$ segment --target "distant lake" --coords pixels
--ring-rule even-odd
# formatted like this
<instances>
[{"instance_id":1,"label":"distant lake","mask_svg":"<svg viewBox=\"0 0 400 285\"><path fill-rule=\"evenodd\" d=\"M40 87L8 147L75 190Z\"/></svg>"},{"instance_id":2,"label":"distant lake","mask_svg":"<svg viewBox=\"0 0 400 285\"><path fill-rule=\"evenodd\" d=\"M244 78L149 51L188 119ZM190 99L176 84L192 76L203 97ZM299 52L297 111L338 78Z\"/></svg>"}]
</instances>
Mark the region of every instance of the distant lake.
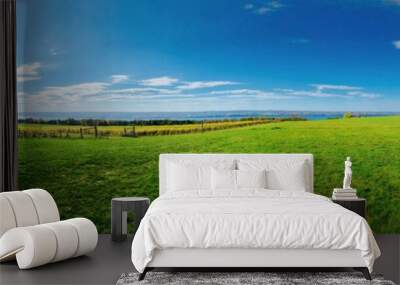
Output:
<instances>
[{"instance_id":1,"label":"distant lake","mask_svg":"<svg viewBox=\"0 0 400 285\"><path fill-rule=\"evenodd\" d=\"M19 119L24 119L28 118L48 120L63 120L71 118L78 120L83 119L119 120L125 120L129 121L136 120L163 120L167 119L174 120L213 120L234 119L238 119L250 117L264 117L285 118L300 117L309 120L319 120L337 118L341 118L345 112L326 112L292 111L209 111L205 112L19 112ZM399 115L400 113L378 112L352 112L353 115L360 116L376 116Z\"/></svg>"}]
</instances>

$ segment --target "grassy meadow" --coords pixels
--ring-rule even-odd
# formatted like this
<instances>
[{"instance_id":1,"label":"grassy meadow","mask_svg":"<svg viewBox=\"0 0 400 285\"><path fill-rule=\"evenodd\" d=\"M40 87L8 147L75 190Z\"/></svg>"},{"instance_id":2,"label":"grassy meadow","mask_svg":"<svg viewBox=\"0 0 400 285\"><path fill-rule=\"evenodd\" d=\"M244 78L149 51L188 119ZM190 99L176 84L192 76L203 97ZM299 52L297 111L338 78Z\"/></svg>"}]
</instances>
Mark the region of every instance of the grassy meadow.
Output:
<instances>
[{"instance_id":1,"label":"grassy meadow","mask_svg":"<svg viewBox=\"0 0 400 285\"><path fill-rule=\"evenodd\" d=\"M179 135L161 136L90 138L81 139L75 138L19 138L20 161L19 174L20 189L38 187L46 189L52 193L58 205L63 219L78 216L86 217L96 222L99 232L110 233L110 201L112 197L125 196L147 196L154 200L158 194L158 157L160 153L305 153L314 153L315 193L330 196L333 187L340 187L342 183L345 157L351 155L353 162L353 187L358 188L358 196L368 198L368 220L373 230L378 233L400 233L400 116L386 117L356 118L314 121L293 121L254 125L213 131Z\"/></svg>"}]
</instances>

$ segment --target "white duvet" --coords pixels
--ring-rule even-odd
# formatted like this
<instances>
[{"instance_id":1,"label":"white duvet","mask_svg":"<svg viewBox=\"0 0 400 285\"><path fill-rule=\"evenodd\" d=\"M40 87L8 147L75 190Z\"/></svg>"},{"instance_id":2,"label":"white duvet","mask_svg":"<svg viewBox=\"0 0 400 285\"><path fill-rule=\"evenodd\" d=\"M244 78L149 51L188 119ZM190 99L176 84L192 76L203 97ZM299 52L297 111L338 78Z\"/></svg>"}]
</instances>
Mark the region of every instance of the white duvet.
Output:
<instances>
[{"instance_id":1,"label":"white duvet","mask_svg":"<svg viewBox=\"0 0 400 285\"><path fill-rule=\"evenodd\" d=\"M132 261L136 269L141 273L152 258L155 249L176 248L260 248L321 249L359 249L367 267L372 271L374 260L380 256L380 252L369 226L365 219L354 213L332 202L328 198L318 195L305 192L268 190L254 190L219 193L219 195L186 191L165 194L154 201L141 222L132 244Z\"/></svg>"}]
</instances>

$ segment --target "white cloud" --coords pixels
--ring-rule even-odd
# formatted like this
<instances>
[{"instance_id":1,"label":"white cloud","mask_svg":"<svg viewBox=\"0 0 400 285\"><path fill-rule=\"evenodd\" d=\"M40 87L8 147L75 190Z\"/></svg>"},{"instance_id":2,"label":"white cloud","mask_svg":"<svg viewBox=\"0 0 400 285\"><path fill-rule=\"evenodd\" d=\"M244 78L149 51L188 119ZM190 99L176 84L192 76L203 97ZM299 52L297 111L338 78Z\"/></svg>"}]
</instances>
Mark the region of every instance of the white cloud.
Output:
<instances>
[{"instance_id":1,"label":"white cloud","mask_svg":"<svg viewBox=\"0 0 400 285\"><path fill-rule=\"evenodd\" d=\"M259 90L251 89L235 89L233 90L227 90L211 91L210 94L222 95L231 94L253 94L257 92L259 92Z\"/></svg>"},{"instance_id":2,"label":"white cloud","mask_svg":"<svg viewBox=\"0 0 400 285\"><path fill-rule=\"evenodd\" d=\"M190 82L183 82L184 84L176 87L179 89L184 90L188 90L204 88L209 88L221 86L231 85L238 84L237 82L229 81L194 81Z\"/></svg>"},{"instance_id":3,"label":"white cloud","mask_svg":"<svg viewBox=\"0 0 400 285\"><path fill-rule=\"evenodd\" d=\"M88 82L90 83L85 83L63 86L57 86L47 87L43 90L28 97L24 95L30 102L38 104L67 104L89 102L106 102L117 101L146 100L179 98L179 96L186 97L192 97L195 95L189 94L180 94L181 90L163 88L141 87L118 89L111 89L112 84L104 82Z\"/></svg>"},{"instance_id":4,"label":"white cloud","mask_svg":"<svg viewBox=\"0 0 400 285\"><path fill-rule=\"evenodd\" d=\"M257 95L264 94L273 95L274 93L262 91L257 89L234 89L232 90L227 90L211 91L210 94L217 95Z\"/></svg>"},{"instance_id":5,"label":"white cloud","mask_svg":"<svg viewBox=\"0 0 400 285\"><path fill-rule=\"evenodd\" d=\"M322 93L316 90L304 90L286 89L282 89L278 88L271 91L267 91L255 89L239 89L233 90L213 91L209 94L220 95L229 95L233 97L239 96L256 97L261 97L273 99L292 99L302 97L339 97L342 95L330 93Z\"/></svg>"},{"instance_id":6,"label":"white cloud","mask_svg":"<svg viewBox=\"0 0 400 285\"><path fill-rule=\"evenodd\" d=\"M257 9L256 8L255 12L260 15L263 15L271 11L272 11L272 9L267 7L261 7Z\"/></svg>"},{"instance_id":7,"label":"white cloud","mask_svg":"<svg viewBox=\"0 0 400 285\"><path fill-rule=\"evenodd\" d=\"M39 76L17 76L17 82L23 82L30 81L39 80L42 78Z\"/></svg>"},{"instance_id":8,"label":"white cloud","mask_svg":"<svg viewBox=\"0 0 400 285\"><path fill-rule=\"evenodd\" d=\"M293 96L304 97L314 97L327 98L338 97L342 97L344 96L343 94L331 93L324 93L320 91L316 90L286 90L285 93Z\"/></svg>"},{"instance_id":9,"label":"white cloud","mask_svg":"<svg viewBox=\"0 0 400 285\"><path fill-rule=\"evenodd\" d=\"M58 48L53 48L55 47L49 49L49 51L50 55L55 56L61 55L67 53L63 50Z\"/></svg>"},{"instance_id":10,"label":"white cloud","mask_svg":"<svg viewBox=\"0 0 400 285\"><path fill-rule=\"evenodd\" d=\"M269 6L275 9L276 9L280 8L284 6L280 1L275 0L270 2L269 1Z\"/></svg>"},{"instance_id":11,"label":"white cloud","mask_svg":"<svg viewBox=\"0 0 400 285\"><path fill-rule=\"evenodd\" d=\"M296 44L306 44L310 43L310 40L306 38L296 38L298 39L293 39L292 38L291 43Z\"/></svg>"},{"instance_id":12,"label":"white cloud","mask_svg":"<svg viewBox=\"0 0 400 285\"><path fill-rule=\"evenodd\" d=\"M54 56L58 55L57 49L53 48L52 47L49 51L52 56Z\"/></svg>"},{"instance_id":13,"label":"white cloud","mask_svg":"<svg viewBox=\"0 0 400 285\"><path fill-rule=\"evenodd\" d=\"M121 82L126 81L130 78L129 77L128 75L112 75L111 78L111 82L114 84L119 83Z\"/></svg>"},{"instance_id":14,"label":"white cloud","mask_svg":"<svg viewBox=\"0 0 400 285\"><path fill-rule=\"evenodd\" d=\"M179 84L174 84L164 78L170 79L170 77L154 78L149 79L141 84L130 82L131 88L120 88L114 84L128 79L128 75L111 75L111 82L90 82L61 86L49 86L36 93L19 93L20 101L41 110L45 108L62 110L67 106L68 108L86 106L98 106L95 104L107 104L107 102L119 102L117 106L122 106L124 102L138 106L142 104L154 105L161 104L176 104L203 105L206 101L216 108L229 105L238 108L247 104L254 106L261 106L287 99L294 100L317 98L328 100L332 98L340 98L352 100L359 99L368 100L378 98L380 94L369 92L362 87L346 85L322 84L311 84L306 88L301 89L279 88L266 90L246 88L236 89L232 86L240 83L232 81L183 81ZM24 70L25 74L35 74L37 66L20 67L20 74ZM144 86L144 84L157 84L154 86ZM160 87L169 84L173 86Z\"/></svg>"},{"instance_id":15,"label":"white cloud","mask_svg":"<svg viewBox=\"0 0 400 285\"><path fill-rule=\"evenodd\" d=\"M112 101L133 101L137 102L138 100L143 101L154 102L154 100L182 100L196 97L196 95L192 94L177 95L171 94L142 94L144 93L138 94L130 94L126 93L116 94L112 94L105 93L104 95L91 97L89 99L91 102L96 101L103 101L107 102Z\"/></svg>"},{"instance_id":16,"label":"white cloud","mask_svg":"<svg viewBox=\"0 0 400 285\"><path fill-rule=\"evenodd\" d=\"M280 94L276 92L270 91L266 91L255 89L235 89L233 90L228 90L212 91L208 94L215 95L226 95L227 97L236 98L244 98L251 99L249 98L266 99L288 99L293 97L284 94Z\"/></svg>"},{"instance_id":17,"label":"white cloud","mask_svg":"<svg viewBox=\"0 0 400 285\"><path fill-rule=\"evenodd\" d=\"M110 93L119 94L129 94L133 95L138 94L179 94L180 90L161 88L141 87L136 87L136 88L116 89L107 91Z\"/></svg>"},{"instance_id":18,"label":"white cloud","mask_svg":"<svg viewBox=\"0 0 400 285\"><path fill-rule=\"evenodd\" d=\"M382 96L376 93L372 93L363 91L364 88L356 86L343 85L321 84L311 84L312 90L307 90L285 89L275 89L275 91L284 93L289 95L303 97L308 97L331 98L347 98L345 99L358 98L374 99L380 97Z\"/></svg>"},{"instance_id":19,"label":"white cloud","mask_svg":"<svg viewBox=\"0 0 400 285\"><path fill-rule=\"evenodd\" d=\"M398 41L394 41L392 42L394 46L396 49L400 49L400 40L396 40Z\"/></svg>"},{"instance_id":20,"label":"white cloud","mask_svg":"<svg viewBox=\"0 0 400 285\"><path fill-rule=\"evenodd\" d=\"M243 6L244 10L250 11L256 14L260 15L264 15L270 12L272 12L282 8L284 6L281 2L277 0L273 0L273 1L266 2L260 5L261 4L258 4L248 3Z\"/></svg>"},{"instance_id":21,"label":"white cloud","mask_svg":"<svg viewBox=\"0 0 400 285\"><path fill-rule=\"evenodd\" d=\"M39 71L42 66L43 65L39 62L33 62L35 63L21 65L17 67L17 81L19 82L37 80L41 79L39 72Z\"/></svg>"},{"instance_id":22,"label":"white cloud","mask_svg":"<svg viewBox=\"0 0 400 285\"><path fill-rule=\"evenodd\" d=\"M35 62L31 64L25 64L18 67L17 68L17 75L38 75L38 69L41 68L41 63L39 62Z\"/></svg>"},{"instance_id":23,"label":"white cloud","mask_svg":"<svg viewBox=\"0 0 400 285\"><path fill-rule=\"evenodd\" d=\"M163 77L159 77L147 79L139 81L140 84L146 86L169 86L178 82L179 80L179 79L171 77L165 76L161 76Z\"/></svg>"},{"instance_id":24,"label":"white cloud","mask_svg":"<svg viewBox=\"0 0 400 285\"><path fill-rule=\"evenodd\" d=\"M355 90L359 90L364 89L361 87L345 85L341 85L323 84L311 84L310 86L314 87L318 90L320 91L325 90L344 90L348 91Z\"/></svg>"},{"instance_id":25,"label":"white cloud","mask_svg":"<svg viewBox=\"0 0 400 285\"><path fill-rule=\"evenodd\" d=\"M356 96L364 98L373 99L381 97L381 95L379 94L366 92L360 91L351 91L347 93L347 95L352 96Z\"/></svg>"},{"instance_id":26,"label":"white cloud","mask_svg":"<svg viewBox=\"0 0 400 285\"><path fill-rule=\"evenodd\" d=\"M43 90L38 93L31 96L31 99L37 102L45 102L43 103L52 102L73 102L80 101L86 97L98 95L106 90L110 84L102 82L90 82L88 83L84 83L71 85L61 86L53 86L47 87Z\"/></svg>"}]
</instances>

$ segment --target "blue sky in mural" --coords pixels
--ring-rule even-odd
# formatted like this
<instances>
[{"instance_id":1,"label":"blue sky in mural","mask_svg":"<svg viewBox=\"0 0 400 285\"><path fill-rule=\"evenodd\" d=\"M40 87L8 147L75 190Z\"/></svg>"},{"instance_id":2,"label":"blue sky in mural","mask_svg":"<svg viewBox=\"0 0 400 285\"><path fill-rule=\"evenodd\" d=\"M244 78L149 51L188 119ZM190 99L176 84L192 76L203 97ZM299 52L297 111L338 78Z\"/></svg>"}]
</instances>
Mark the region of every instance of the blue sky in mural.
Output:
<instances>
[{"instance_id":1,"label":"blue sky in mural","mask_svg":"<svg viewBox=\"0 0 400 285\"><path fill-rule=\"evenodd\" d=\"M353 0L331 1L248 0L244 1L204 0L193 1L105 0L18 0L18 84L20 111L175 111L244 110L400 111L400 0L357 1Z\"/></svg>"}]
</instances>

